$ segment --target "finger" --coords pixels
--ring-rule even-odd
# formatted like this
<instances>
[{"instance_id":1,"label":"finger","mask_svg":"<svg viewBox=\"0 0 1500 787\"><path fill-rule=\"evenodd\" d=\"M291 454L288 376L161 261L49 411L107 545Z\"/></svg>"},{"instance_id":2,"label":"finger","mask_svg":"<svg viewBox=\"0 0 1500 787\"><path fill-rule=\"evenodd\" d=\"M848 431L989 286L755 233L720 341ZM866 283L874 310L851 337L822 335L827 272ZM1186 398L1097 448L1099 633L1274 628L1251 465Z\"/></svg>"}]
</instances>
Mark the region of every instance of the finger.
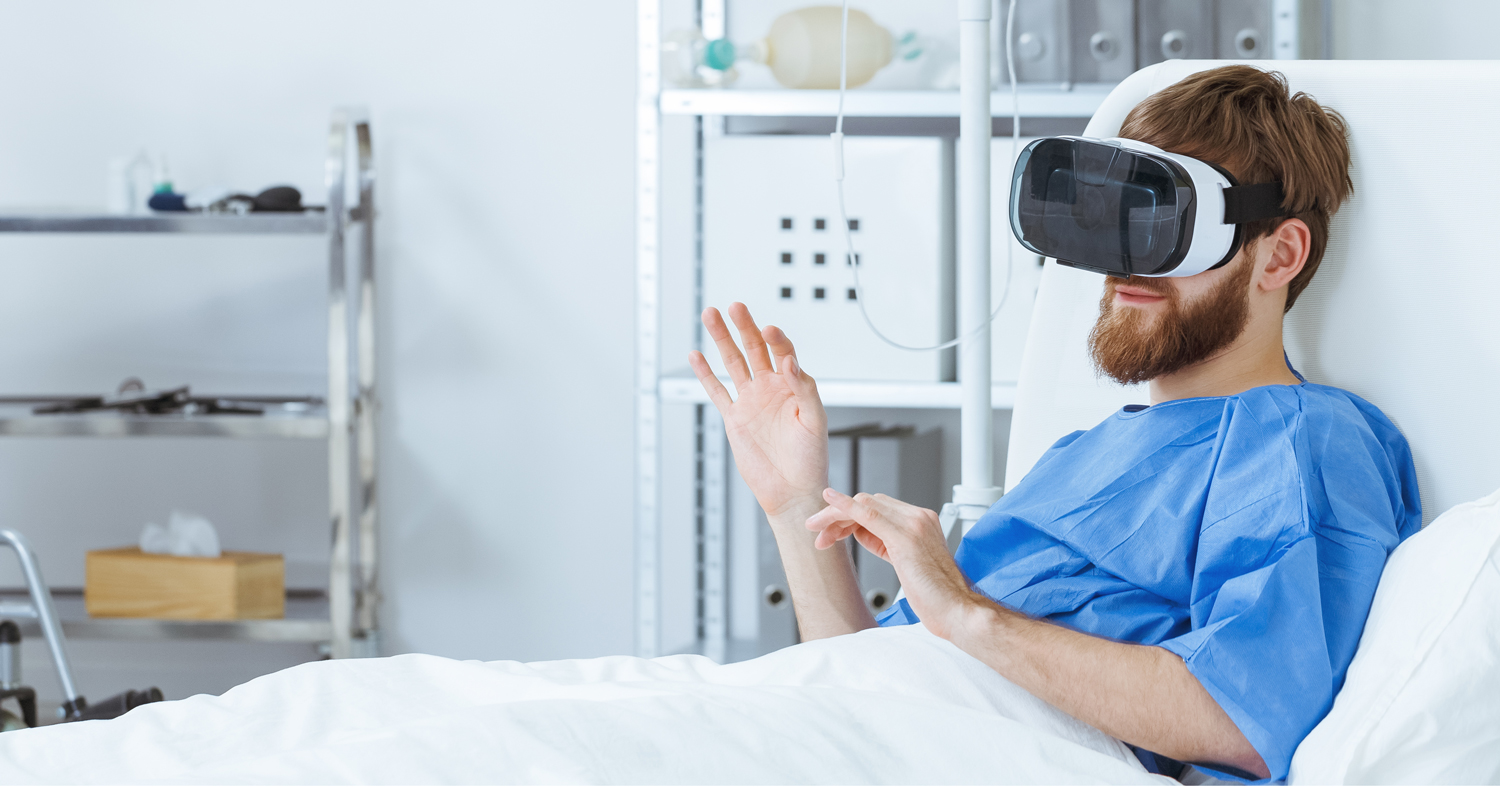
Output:
<instances>
[{"instance_id":1,"label":"finger","mask_svg":"<svg viewBox=\"0 0 1500 787\"><path fill-rule=\"evenodd\" d=\"M801 396L816 396L816 384L812 377L805 372L796 360L795 349L783 331L775 326L767 326L762 332L762 336L776 360L777 369L786 379L794 394Z\"/></svg>"},{"instance_id":2,"label":"finger","mask_svg":"<svg viewBox=\"0 0 1500 787\"><path fill-rule=\"evenodd\" d=\"M882 541L872 533L865 528L861 527L856 530L854 534L855 540L868 551L886 562L890 562L888 554Z\"/></svg>"},{"instance_id":3,"label":"finger","mask_svg":"<svg viewBox=\"0 0 1500 787\"><path fill-rule=\"evenodd\" d=\"M731 379L737 390L741 390L752 379L745 360L717 309L709 307L702 313L702 322L709 335L713 339Z\"/></svg>"},{"instance_id":4,"label":"finger","mask_svg":"<svg viewBox=\"0 0 1500 787\"><path fill-rule=\"evenodd\" d=\"M842 522L854 522L850 519L833 508L827 508L807 520L804 526L810 531L819 531Z\"/></svg>"},{"instance_id":5,"label":"finger","mask_svg":"<svg viewBox=\"0 0 1500 787\"><path fill-rule=\"evenodd\" d=\"M819 549L826 549L851 536L860 526L855 522L845 522L826 528L819 533L815 540L815 546Z\"/></svg>"},{"instance_id":6,"label":"finger","mask_svg":"<svg viewBox=\"0 0 1500 787\"><path fill-rule=\"evenodd\" d=\"M735 302L729 306L729 314L740 335L750 367L756 373L774 371L765 342L758 327L751 316L748 309L743 303Z\"/></svg>"},{"instance_id":7,"label":"finger","mask_svg":"<svg viewBox=\"0 0 1500 787\"><path fill-rule=\"evenodd\" d=\"M941 532L938 516L935 511L917 506L884 494L877 494L869 496L868 504L882 513L887 521L907 523L909 532L915 534L921 534L933 528Z\"/></svg>"},{"instance_id":8,"label":"finger","mask_svg":"<svg viewBox=\"0 0 1500 787\"><path fill-rule=\"evenodd\" d=\"M726 413L733 402L729 393L720 380L716 377L703 354L697 351L691 351L689 355L690 366L715 406L722 415Z\"/></svg>"},{"instance_id":9,"label":"finger","mask_svg":"<svg viewBox=\"0 0 1500 787\"><path fill-rule=\"evenodd\" d=\"M882 539L888 534L891 521L875 503L874 497L865 493L860 493L851 498L835 489L829 488L824 490L823 498L830 506L840 509L844 516L855 521Z\"/></svg>"},{"instance_id":10,"label":"finger","mask_svg":"<svg viewBox=\"0 0 1500 787\"><path fill-rule=\"evenodd\" d=\"M762 331L762 336L771 352L777 361L778 370L780 366L780 362L787 357L795 355L795 349L792 343L783 331L775 326L766 326Z\"/></svg>"},{"instance_id":11,"label":"finger","mask_svg":"<svg viewBox=\"0 0 1500 787\"><path fill-rule=\"evenodd\" d=\"M805 523L806 527L810 530L819 530L837 522L846 520L853 521L838 507L831 506L822 509L808 518Z\"/></svg>"}]
</instances>

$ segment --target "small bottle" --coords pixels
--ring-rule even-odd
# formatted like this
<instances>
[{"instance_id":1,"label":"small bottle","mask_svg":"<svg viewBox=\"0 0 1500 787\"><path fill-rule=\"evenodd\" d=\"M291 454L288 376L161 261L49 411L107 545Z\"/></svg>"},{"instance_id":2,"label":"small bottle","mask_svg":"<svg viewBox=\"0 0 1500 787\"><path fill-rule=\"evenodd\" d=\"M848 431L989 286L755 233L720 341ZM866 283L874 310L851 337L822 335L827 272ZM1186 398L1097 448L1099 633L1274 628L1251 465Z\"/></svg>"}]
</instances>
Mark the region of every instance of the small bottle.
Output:
<instances>
[{"instance_id":1,"label":"small bottle","mask_svg":"<svg viewBox=\"0 0 1500 787\"><path fill-rule=\"evenodd\" d=\"M147 201L154 188L153 168L149 156L143 151L132 157L115 157L110 160L107 205L108 213L120 215L139 215L147 212Z\"/></svg>"},{"instance_id":2,"label":"small bottle","mask_svg":"<svg viewBox=\"0 0 1500 787\"><path fill-rule=\"evenodd\" d=\"M157 169L152 194L168 194L173 193L173 185L169 173L166 154L164 152L157 161Z\"/></svg>"},{"instance_id":3,"label":"small bottle","mask_svg":"<svg viewBox=\"0 0 1500 787\"><path fill-rule=\"evenodd\" d=\"M667 35L662 42L662 62L663 76L674 85L685 88L728 87L736 81L739 75L735 66L737 47L727 39L708 40L699 29L675 31Z\"/></svg>"},{"instance_id":4,"label":"small bottle","mask_svg":"<svg viewBox=\"0 0 1500 787\"><path fill-rule=\"evenodd\" d=\"M782 15L773 22L766 38L746 54L769 67L777 82L786 87L797 89L835 89L839 88L842 11L840 6L819 6L795 10ZM848 19L846 84L850 89L865 84L882 68L891 62L895 53L895 41L891 33L862 11L849 8Z\"/></svg>"}]
</instances>

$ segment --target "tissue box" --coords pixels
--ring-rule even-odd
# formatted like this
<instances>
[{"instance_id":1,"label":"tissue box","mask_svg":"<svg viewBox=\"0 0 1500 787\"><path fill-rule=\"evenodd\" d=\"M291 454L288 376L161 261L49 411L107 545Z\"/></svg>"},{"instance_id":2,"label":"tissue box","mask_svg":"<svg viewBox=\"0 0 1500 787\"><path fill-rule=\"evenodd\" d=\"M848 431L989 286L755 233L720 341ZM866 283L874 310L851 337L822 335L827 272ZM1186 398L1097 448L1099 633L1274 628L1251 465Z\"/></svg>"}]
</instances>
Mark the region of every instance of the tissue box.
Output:
<instances>
[{"instance_id":1,"label":"tissue box","mask_svg":"<svg viewBox=\"0 0 1500 787\"><path fill-rule=\"evenodd\" d=\"M283 618L285 604L283 556L276 554L225 551L219 558L187 557L142 552L138 547L89 551L86 557L85 601L89 616L104 617L217 620Z\"/></svg>"}]
</instances>

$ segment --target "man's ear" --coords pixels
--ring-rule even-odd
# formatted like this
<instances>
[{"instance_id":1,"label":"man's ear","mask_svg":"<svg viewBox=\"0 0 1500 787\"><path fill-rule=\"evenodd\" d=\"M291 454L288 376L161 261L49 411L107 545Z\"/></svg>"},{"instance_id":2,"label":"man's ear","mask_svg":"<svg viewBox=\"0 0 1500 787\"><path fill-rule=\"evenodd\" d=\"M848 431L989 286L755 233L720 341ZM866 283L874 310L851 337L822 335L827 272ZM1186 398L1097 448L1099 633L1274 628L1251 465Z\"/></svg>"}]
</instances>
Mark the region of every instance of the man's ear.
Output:
<instances>
[{"instance_id":1,"label":"man's ear","mask_svg":"<svg viewBox=\"0 0 1500 787\"><path fill-rule=\"evenodd\" d=\"M1260 240L1257 257L1263 255L1258 287L1262 292L1272 292L1289 284L1304 268L1311 248L1311 233L1307 225L1300 219L1292 218L1283 222L1269 235Z\"/></svg>"}]
</instances>

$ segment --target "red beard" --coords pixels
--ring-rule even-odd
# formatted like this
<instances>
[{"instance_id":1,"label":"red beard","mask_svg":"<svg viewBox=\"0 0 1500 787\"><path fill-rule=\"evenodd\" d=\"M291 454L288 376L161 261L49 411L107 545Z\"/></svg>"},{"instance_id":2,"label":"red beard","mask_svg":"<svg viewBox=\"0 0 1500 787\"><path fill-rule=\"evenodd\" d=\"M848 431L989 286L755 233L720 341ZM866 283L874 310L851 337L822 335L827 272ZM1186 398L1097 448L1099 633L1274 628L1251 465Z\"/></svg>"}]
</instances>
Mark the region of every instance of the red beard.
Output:
<instances>
[{"instance_id":1,"label":"red beard","mask_svg":"<svg viewBox=\"0 0 1500 787\"><path fill-rule=\"evenodd\" d=\"M1229 345L1243 332L1249 317L1248 285L1253 267L1248 260L1242 259L1232 264L1239 267L1203 297L1185 305L1177 288L1160 280L1146 277L1131 277L1130 286L1150 290L1166 299L1160 314L1153 318L1142 309L1114 305L1116 278L1107 278L1100 306L1100 315L1089 337L1090 354L1096 370L1122 384L1135 384L1170 374L1205 360Z\"/></svg>"}]
</instances>

